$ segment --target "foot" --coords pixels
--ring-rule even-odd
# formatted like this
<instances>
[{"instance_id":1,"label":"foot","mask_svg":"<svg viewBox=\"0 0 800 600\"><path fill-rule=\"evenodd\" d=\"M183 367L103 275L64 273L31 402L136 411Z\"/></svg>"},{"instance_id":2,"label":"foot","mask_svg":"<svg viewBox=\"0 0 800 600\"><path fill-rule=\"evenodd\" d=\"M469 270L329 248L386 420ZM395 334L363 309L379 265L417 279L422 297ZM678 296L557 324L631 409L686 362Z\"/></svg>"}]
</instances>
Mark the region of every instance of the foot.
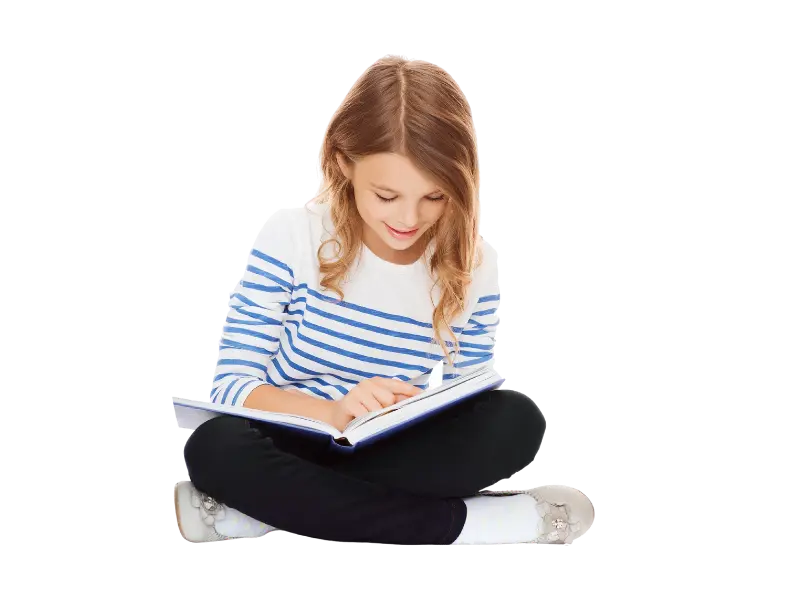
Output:
<instances>
[{"instance_id":1,"label":"foot","mask_svg":"<svg viewBox=\"0 0 800 600\"><path fill-rule=\"evenodd\" d=\"M190 542L202 542L228 540L244 537L260 537L276 528L263 524L255 527L248 523L242 523L240 527L235 527L236 531L241 531L242 535L223 535L217 530L220 522L234 514L224 504L218 503L215 499L200 491L189 481L181 481L175 485L174 492L175 511L180 532L183 537Z\"/></svg>"},{"instance_id":2,"label":"foot","mask_svg":"<svg viewBox=\"0 0 800 600\"><path fill-rule=\"evenodd\" d=\"M537 510L541 518L539 526L539 536L527 543L569 544L587 532L594 519L594 508L588 497L575 488L559 485L547 485L527 490L499 491L480 491L480 495L496 496L522 494L526 494L534 498L537 502Z\"/></svg>"}]
</instances>

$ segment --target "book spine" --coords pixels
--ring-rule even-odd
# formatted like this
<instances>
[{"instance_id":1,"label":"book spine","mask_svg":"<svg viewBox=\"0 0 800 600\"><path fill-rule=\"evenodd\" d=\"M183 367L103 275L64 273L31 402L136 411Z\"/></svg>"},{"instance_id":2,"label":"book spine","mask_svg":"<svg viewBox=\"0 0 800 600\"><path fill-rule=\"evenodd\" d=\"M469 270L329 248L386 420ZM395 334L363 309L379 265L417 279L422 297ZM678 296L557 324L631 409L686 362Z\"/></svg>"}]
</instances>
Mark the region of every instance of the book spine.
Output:
<instances>
[{"instance_id":1,"label":"book spine","mask_svg":"<svg viewBox=\"0 0 800 600\"><path fill-rule=\"evenodd\" d=\"M333 452L340 454L352 454L355 450L355 446L351 445L349 441L346 440L346 438L335 438L332 436L330 436L330 440L329 449Z\"/></svg>"}]
</instances>

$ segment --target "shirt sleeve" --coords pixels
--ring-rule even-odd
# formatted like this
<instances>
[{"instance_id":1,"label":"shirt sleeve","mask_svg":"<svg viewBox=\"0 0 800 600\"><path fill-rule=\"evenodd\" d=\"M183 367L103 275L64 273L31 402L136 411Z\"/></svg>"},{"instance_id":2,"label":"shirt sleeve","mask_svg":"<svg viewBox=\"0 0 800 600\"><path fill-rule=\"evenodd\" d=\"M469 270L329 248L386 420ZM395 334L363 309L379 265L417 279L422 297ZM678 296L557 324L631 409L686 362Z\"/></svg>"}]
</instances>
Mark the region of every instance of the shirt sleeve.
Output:
<instances>
[{"instance_id":1,"label":"shirt sleeve","mask_svg":"<svg viewBox=\"0 0 800 600\"><path fill-rule=\"evenodd\" d=\"M244 274L229 296L228 311L219 346L218 358L210 396L213 403L241 406L254 388L271 382L267 374L267 363L277 354L285 317L289 308L294 282L293 260L295 255L289 209L280 209L269 218L261 228L250 252Z\"/></svg>"},{"instance_id":2,"label":"shirt sleeve","mask_svg":"<svg viewBox=\"0 0 800 600\"><path fill-rule=\"evenodd\" d=\"M455 366L450 366L446 358L444 359L442 381L446 382L457 378L470 372L487 366L494 367L495 362L494 351L496 334L499 323L498 311L500 300L499 279L497 253L487 242L483 242L484 262L479 268L481 272L475 279L479 295L474 308L465 326L457 336L460 346L458 354L451 350Z\"/></svg>"}]
</instances>

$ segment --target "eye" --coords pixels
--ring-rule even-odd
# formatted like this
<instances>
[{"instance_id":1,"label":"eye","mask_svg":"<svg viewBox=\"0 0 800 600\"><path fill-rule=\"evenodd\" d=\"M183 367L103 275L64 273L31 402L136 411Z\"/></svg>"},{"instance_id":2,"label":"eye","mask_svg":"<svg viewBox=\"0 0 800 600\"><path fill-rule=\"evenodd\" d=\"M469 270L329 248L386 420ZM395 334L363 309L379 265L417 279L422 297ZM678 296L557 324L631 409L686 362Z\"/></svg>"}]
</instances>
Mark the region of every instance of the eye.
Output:
<instances>
[{"instance_id":1,"label":"eye","mask_svg":"<svg viewBox=\"0 0 800 600\"><path fill-rule=\"evenodd\" d=\"M390 202L396 199L397 198L385 198L377 194L376 195L381 201L386 202Z\"/></svg>"},{"instance_id":2,"label":"eye","mask_svg":"<svg viewBox=\"0 0 800 600\"><path fill-rule=\"evenodd\" d=\"M442 196L434 197L428 197L427 199L431 200L432 201L440 201L444 200L446 196L444 195L440 195ZM377 198L384 202L390 202L396 199L396 197L394 198L385 198L377 194L376 193Z\"/></svg>"}]
</instances>

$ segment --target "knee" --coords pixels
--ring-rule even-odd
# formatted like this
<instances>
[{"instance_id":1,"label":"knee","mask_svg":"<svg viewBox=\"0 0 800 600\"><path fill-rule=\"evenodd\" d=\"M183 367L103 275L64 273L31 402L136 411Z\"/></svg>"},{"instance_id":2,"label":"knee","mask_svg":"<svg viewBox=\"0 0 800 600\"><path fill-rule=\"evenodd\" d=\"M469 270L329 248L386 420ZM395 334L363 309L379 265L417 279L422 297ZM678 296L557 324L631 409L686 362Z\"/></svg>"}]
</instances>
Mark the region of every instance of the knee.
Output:
<instances>
[{"instance_id":1,"label":"knee","mask_svg":"<svg viewBox=\"0 0 800 600\"><path fill-rule=\"evenodd\" d=\"M546 420L537 405L528 397L520 392L512 390L503 390L503 415L505 422L505 429L508 433L508 439L512 446L515 458L523 467L533 461L541 445L546 427Z\"/></svg>"},{"instance_id":2,"label":"knee","mask_svg":"<svg viewBox=\"0 0 800 600\"><path fill-rule=\"evenodd\" d=\"M184 458L190 477L193 481L202 474L207 474L225 459L230 457L233 443L249 429L249 424L246 419L225 415L221 415L212 418L200 424L191 434L184 447Z\"/></svg>"}]
</instances>

